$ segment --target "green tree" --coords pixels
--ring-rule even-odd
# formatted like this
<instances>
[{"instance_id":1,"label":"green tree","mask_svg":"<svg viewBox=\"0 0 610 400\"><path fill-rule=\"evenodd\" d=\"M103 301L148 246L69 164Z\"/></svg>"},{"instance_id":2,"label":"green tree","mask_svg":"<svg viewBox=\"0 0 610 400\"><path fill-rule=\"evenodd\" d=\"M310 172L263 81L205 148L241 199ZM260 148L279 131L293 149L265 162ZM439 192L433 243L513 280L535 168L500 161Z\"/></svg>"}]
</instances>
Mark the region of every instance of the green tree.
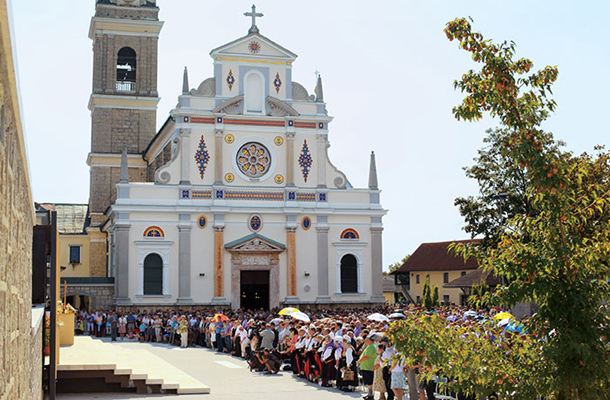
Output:
<instances>
[{"instance_id":1,"label":"green tree","mask_svg":"<svg viewBox=\"0 0 610 400\"><path fill-rule=\"evenodd\" d=\"M393 263L388 266L388 272L382 272L385 274L390 274L394 272L400 268L407 260L410 256L411 255L407 255L400 260L401 261L395 262Z\"/></svg>"},{"instance_id":2,"label":"green tree","mask_svg":"<svg viewBox=\"0 0 610 400\"><path fill-rule=\"evenodd\" d=\"M502 128L487 129L483 148L479 150L473 166L464 168L466 176L477 181L479 188L478 196L460 197L456 198L454 204L459 207L460 214L464 217L466 224L463 229L473 237L483 237L482 245L488 247L497 244L502 231L510 219L517 215L537 216L538 211L533 205L532 196L529 190L531 186L530 178L527 170L522 169L514 160L508 152L509 147L508 136ZM547 149L556 148L564 143L554 143L552 134L543 134L541 144Z\"/></svg>"},{"instance_id":3,"label":"green tree","mask_svg":"<svg viewBox=\"0 0 610 400\"><path fill-rule=\"evenodd\" d=\"M500 120L502 141L507 144L506 154L528 177L527 197L537 214L518 213L507 222L507 228L502 231L495 247L481 248L462 246L460 250L465 257L476 256L481 266L507 278L510 283L496 292L503 303L513 304L519 301L534 301L541 307L528 326L533 333L544 339L540 351L544 362L537 378L549 385L549 395L559 399L587 399L606 398L609 391L610 361L610 326L605 300L610 297L608 281L610 277L610 169L608 154L599 149L595 157L586 154L576 157L560 152L556 146L545 146L545 134L540 125L556 107L550 88L558 76L558 68L549 66L531 73L533 62L524 58L514 60L515 44L511 42L496 44L473 31L469 22L462 18L447 23L445 32L449 40L457 40L463 50L470 52L474 61L482 64L480 71L469 70L454 86L467 95L461 103L452 110L458 120L477 121L486 113Z\"/></svg>"},{"instance_id":4,"label":"green tree","mask_svg":"<svg viewBox=\"0 0 610 400\"><path fill-rule=\"evenodd\" d=\"M429 279L430 278L426 277L423 287L422 292L421 303L424 307L428 309L432 308L431 305L431 292Z\"/></svg>"},{"instance_id":5,"label":"green tree","mask_svg":"<svg viewBox=\"0 0 610 400\"><path fill-rule=\"evenodd\" d=\"M439 300L439 287L435 285L433 285L433 287L431 301L433 307L437 307L440 305Z\"/></svg>"}]
</instances>

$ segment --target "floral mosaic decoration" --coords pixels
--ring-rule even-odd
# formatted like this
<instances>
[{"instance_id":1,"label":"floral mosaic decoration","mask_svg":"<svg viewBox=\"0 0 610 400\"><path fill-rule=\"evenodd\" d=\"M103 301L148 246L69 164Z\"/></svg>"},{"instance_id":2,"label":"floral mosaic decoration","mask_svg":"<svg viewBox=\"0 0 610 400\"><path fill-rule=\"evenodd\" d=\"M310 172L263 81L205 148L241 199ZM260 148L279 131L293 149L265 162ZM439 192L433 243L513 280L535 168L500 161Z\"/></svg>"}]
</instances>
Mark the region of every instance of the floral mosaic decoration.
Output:
<instances>
[{"instance_id":1,"label":"floral mosaic decoration","mask_svg":"<svg viewBox=\"0 0 610 400\"><path fill-rule=\"evenodd\" d=\"M305 139L300 156L298 160L302 171L305 183L307 182L308 176L313 162L312 157Z\"/></svg>"},{"instance_id":2,"label":"floral mosaic decoration","mask_svg":"<svg viewBox=\"0 0 610 400\"><path fill-rule=\"evenodd\" d=\"M259 53L261 49L261 46L259 42L255 41L251 41L248 46L250 52L254 54Z\"/></svg>"},{"instance_id":3,"label":"floral mosaic decoration","mask_svg":"<svg viewBox=\"0 0 610 400\"><path fill-rule=\"evenodd\" d=\"M210 158L205 141L202 134L199 146L195 154L195 159L198 165L199 170L201 179L203 180L207 164Z\"/></svg>"},{"instance_id":4,"label":"floral mosaic decoration","mask_svg":"<svg viewBox=\"0 0 610 400\"><path fill-rule=\"evenodd\" d=\"M228 85L230 91L231 91L234 83L235 83L235 79L233 75L232 70L230 70L226 79L226 81Z\"/></svg>"},{"instance_id":5,"label":"floral mosaic decoration","mask_svg":"<svg viewBox=\"0 0 610 400\"><path fill-rule=\"evenodd\" d=\"M276 73L276 76L274 82L273 81L276 91L276 93L279 93L282 83L281 79L280 78L279 73Z\"/></svg>"}]
</instances>

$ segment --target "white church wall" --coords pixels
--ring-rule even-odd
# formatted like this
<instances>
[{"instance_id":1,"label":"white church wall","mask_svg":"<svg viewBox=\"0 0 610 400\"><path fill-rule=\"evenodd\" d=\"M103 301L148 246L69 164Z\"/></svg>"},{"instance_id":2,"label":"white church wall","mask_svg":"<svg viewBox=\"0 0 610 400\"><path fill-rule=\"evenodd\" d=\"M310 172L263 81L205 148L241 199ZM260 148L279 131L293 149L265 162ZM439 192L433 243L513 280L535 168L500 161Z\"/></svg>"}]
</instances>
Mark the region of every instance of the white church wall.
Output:
<instances>
[{"instance_id":1,"label":"white church wall","mask_svg":"<svg viewBox=\"0 0 610 400\"><path fill-rule=\"evenodd\" d=\"M318 255L317 232L313 221L310 228L306 230L302 228L302 219L307 216L314 221L313 215L305 214L297 216L298 227L295 234L296 250L296 267L297 289L297 296L301 301L314 302L318 293L318 272L317 261Z\"/></svg>"},{"instance_id":2,"label":"white church wall","mask_svg":"<svg viewBox=\"0 0 610 400\"><path fill-rule=\"evenodd\" d=\"M191 297L194 303L209 303L214 295L214 239L213 214L203 213L198 214L192 213L191 218L195 223L200 215L204 215L207 219L207 225L203 228L199 228L197 224L191 229Z\"/></svg>"}]
</instances>

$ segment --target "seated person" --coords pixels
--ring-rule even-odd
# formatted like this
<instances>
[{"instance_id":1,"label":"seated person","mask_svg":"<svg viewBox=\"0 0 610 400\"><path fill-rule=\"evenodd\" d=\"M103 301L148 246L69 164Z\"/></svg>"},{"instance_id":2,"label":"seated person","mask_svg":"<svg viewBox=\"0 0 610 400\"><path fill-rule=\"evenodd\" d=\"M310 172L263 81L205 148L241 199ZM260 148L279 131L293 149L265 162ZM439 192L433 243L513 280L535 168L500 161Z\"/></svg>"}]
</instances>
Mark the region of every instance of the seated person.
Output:
<instances>
[{"instance_id":1,"label":"seated person","mask_svg":"<svg viewBox=\"0 0 610 400\"><path fill-rule=\"evenodd\" d=\"M265 365L266 371L267 369L267 374L274 374L278 372L281 364L279 359L276 354L269 350L270 349L265 348L262 352L257 354L256 356L259 360L261 364Z\"/></svg>"}]
</instances>

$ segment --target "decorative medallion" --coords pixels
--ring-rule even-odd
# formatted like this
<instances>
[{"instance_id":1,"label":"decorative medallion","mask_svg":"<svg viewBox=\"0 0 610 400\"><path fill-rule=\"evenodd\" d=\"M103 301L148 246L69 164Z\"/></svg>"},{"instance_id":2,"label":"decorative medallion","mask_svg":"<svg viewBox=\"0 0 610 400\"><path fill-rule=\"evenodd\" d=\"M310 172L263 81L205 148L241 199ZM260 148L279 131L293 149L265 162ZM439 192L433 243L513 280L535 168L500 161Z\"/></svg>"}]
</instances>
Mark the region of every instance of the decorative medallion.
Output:
<instances>
[{"instance_id":1,"label":"decorative medallion","mask_svg":"<svg viewBox=\"0 0 610 400\"><path fill-rule=\"evenodd\" d=\"M234 175L232 173L229 173L225 174L225 181L229 183L232 183L234 180Z\"/></svg>"},{"instance_id":2,"label":"decorative medallion","mask_svg":"<svg viewBox=\"0 0 610 400\"><path fill-rule=\"evenodd\" d=\"M313 162L306 140L305 139L303 144L302 151L298 160L303 173L304 181L307 182L308 176L311 166Z\"/></svg>"},{"instance_id":3,"label":"decorative medallion","mask_svg":"<svg viewBox=\"0 0 610 400\"><path fill-rule=\"evenodd\" d=\"M252 41L248 44L248 48L251 53L256 54L260 52L261 48L261 46L259 42L255 41Z\"/></svg>"},{"instance_id":4,"label":"decorative medallion","mask_svg":"<svg viewBox=\"0 0 610 400\"><path fill-rule=\"evenodd\" d=\"M242 146L237 153L236 158L237 165L240 171L245 175L252 178L257 178L262 176L267 173L271 165L271 158L268 149L263 145L257 142L248 142Z\"/></svg>"},{"instance_id":5,"label":"decorative medallion","mask_svg":"<svg viewBox=\"0 0 610 400\"><path fill-rule=\"evenodd\" d=\"M301 222L301 227L302 225L303 230L308 230L311 226L311 218L307 216L303 217L303 218Z\"/></svg>"},{"instance_id":6,"label":"decorative medallion","mask_svg":"<svg viewBox=\"0 0 610 400\"><path fill-rule=\"evenodd\" d=\"M207 219L204 215L200 215L197 220L197 224L200 229L204 229L206 227L207 223Z\"/></svg>"},{"instance_id":7,"label":"decorative medallion","mask_svg":"<svg viewBox=\"0 0 610 400\"><path fill-rule=\"evenodd\" d=\"M199 146L195 154L196 161L199 166L199 170L201 179L203 179L208 161L209 161L209 153L207 149L203 135L202 134Z\"/></svg>"},{"instance_id":8,"label":"decorative medallion","mask_svg":"<svg viewBox=\"0 0 610 400\"><path fill-rule=\"evenodd\" d=\"M359 239L359 235L357 231L351 228L348 228L343 231L340 236L341 239Z\"/></svg>"},{"instance_id":9,"label":"decorative medallion","mask_svg":"<svg viewBox=\"0 0 610 400\"><path fill-rule=\"evenodd\" d=\"M279 93L280 87L281 89L282 82L280 78L279 73L276 73L276 76L274 81L273 82L274 85L276 90L276 93Z\"/></svg>"},{"instance_id":10,"label":"decorative medallion","mask_svg":"<svg viewBox=\"0 0 610 400\"><path fill-rule=\"evenodd\" d=\"M281 146L283 144L284 140L281 136L277 136L274 138L274 142L277 146Z\"/></svg>"},{"instance_id":11,"label":"decorative medallion","mask_svg":"<svg viewBox=\"0 0 610 400\"><path fill-rule=\"evenodd\" d=\"M223 117L217 117L216 119L216 123L221 124L223 123Z\"/></svg>"},{"instance_id":12,"label":"decorative medallion","mask_svg":"<svg viewBox=\"0 0 610 400\"><path fill-rule=\"evenodd\" d=\"M279 174L274 177L274 179L275 183L280 184L282 184L284 181L284 177L281 175Z\"/></svg>"},{"instance_id":13,"label":"decorative medallion","mask_svg":"<svg viewBox=\"0 0 610 400\"><path fill-rule=\"evenodd\" d=\"M234 141L235 140L233 135L231 134L227 134L224 139L227 144L232 144Z\"/></svg>"},{"instance_id":14,"label":"decorative medallion","mask_svg":"<svg viewBox=\"0 0 610 400\"><path fill-rule=\"evenodd\" d=\"M251 215L248 222L248 226L251 231L256 232L260 231L262 227L262 219L259 214L255 214Z\"/></svg>"},{"instance_id":15,"label":"decorative medallion","mask_svg":"<svg viewBox=\"0 0 610 400\"><path fill-rule=\"evenodd\" d=\"M226 79L226 81L228 85L230 91L231 91L234 83L235 83L235 79L233 75L232 70L230 70Z\"/></svg>"},{"instance_id":16,"label":"decorative medallion","mask_svg":"<svg viewBox=\"0 0 610 400\"><path fill-rule=\"evenodd\" d=\"M149 226L144 232L143 236L146 237L165 237L163 230L159 227L155 226Z\"/></svg>"}]
</instances>

